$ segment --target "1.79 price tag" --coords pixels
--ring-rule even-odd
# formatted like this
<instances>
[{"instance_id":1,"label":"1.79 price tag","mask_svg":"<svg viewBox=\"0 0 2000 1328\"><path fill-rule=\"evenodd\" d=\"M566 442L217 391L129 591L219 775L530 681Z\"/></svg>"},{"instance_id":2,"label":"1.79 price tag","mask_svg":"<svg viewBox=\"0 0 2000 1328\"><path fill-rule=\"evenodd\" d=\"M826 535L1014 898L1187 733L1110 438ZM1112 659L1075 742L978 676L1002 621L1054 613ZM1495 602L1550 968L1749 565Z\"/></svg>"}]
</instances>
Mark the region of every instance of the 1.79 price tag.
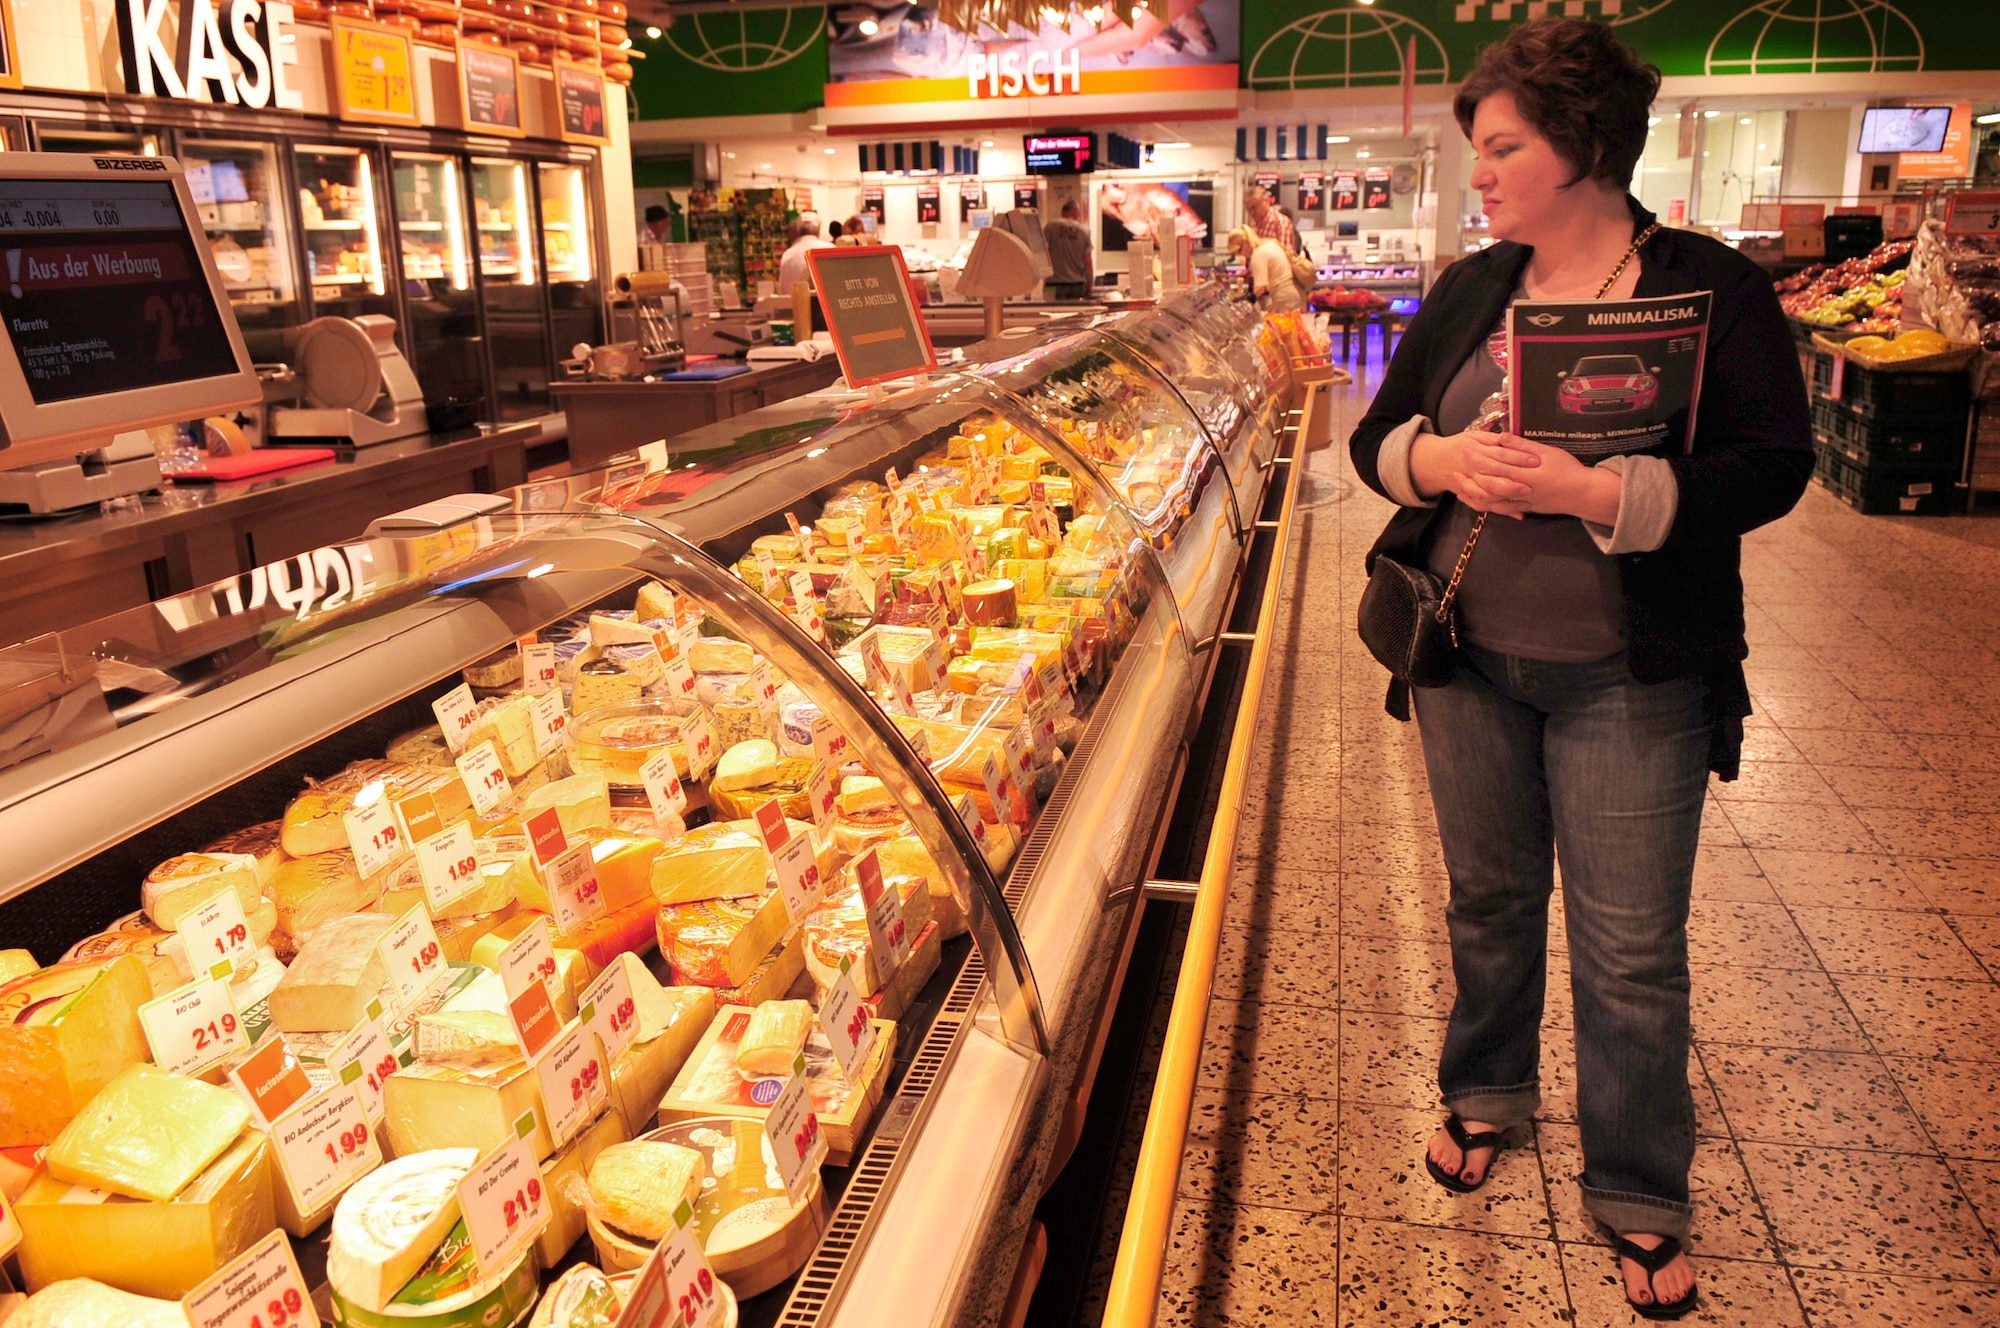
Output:
<instances>
[{"instance_id":1,"label":"1.79 price tag","mask_svg":"<svg viewBox=\"0 0 2000 1328\"><path fill-rule=\"evenodd\" d=\"M272 1125L271 1138L283 1180L290 1187L297 1213L314 1214L333 1197L380 1164L380 1152L359 1095L352 1085L338 1084L309 1099Z\"/></svg>"},{"instance_id":2,"label":"1.79 price tag","mask_svg":"<svg viewBox=\"0 0 2000 1328\"><path fill-rule=\"evenodd\" d=\"M456 764L479 817L489 817L512 797L511 787L493 742L489 740L457 758Z\"/></svg>"},{"instance_id":3,"label":"1.79 price tag","mask_svg":"<svg viewBox=\"0 0 2000 1328\"><path fill-rule=\"evenodd\" d=\"M251 941L246 918L234 888L226 888L185 915L178 928L193 972L226 981L255 959L255 948Z\"/></svg>"},{"instance_id":4,"label":"1.79 price tag","mask_svg":"<svg viewBox=\"0 0 2000 1328\"><path fill-rule=\"evenodd\" d=\"M478 710L469 685L461 683L431 704L450 751L456 753L463 751L470 736L478 721Z\"/></svg>"},{"instance_id":5,"label":"1.79 price tag","mask_svg":"<svg viewBox=\"0 0 2000 1328\"><path fill-rule=\"evenodd\" d=\"M345 814L343 821L358 873L365 878L377 874L404 854L405 848L392 805L386 797L378 796L374 801Z\"/></svg>"},{"instance_id":6,"label":"1.79 price tag","mask_svg":"<svg viewBox=\"0 0 2000 1328\"><path fill-rule=\"evenodd\" d=\"M222 980L207 978L198 980L139 1006L139 1017L156 1065L173 1073L195 1076L249 1045L227 985Z\"/></svg>"},{"instance_id":7,"label":"1.79 price tag","mask_svg":"<svg viewBox=\"0 0 2000 1328\"><path fill-rule=\"evenodd\" d=\"M866 1005L862 1001L851 976L852 958L842 957L839 974L816 1017L828 1038L844 1076L850 1084L861 1084L864 1067L876 1041L876 1034Z\"/></svg>"},{"instance_id":8,"label":"1.79 price tag","mask_svg":"<svg viewBox=\"0 0 2000 1328\"><path fill-rule=\"evenodd\" d=\"M476 884L479 871L470 824L461 821L417 844L416 852L421 882L431 911L441 914L448 905L462 896Z\"/></svg>"},{"instance_id":9,"label":"1.79 price tag","mask_svg":"<svg viewBox=\"0 0 2000 1328\"><path fill-rule=\"evenodd\" d=\"M317 1328L319 1321L285 1231L275 1230L182 1297L182 1308L193 1328Z\"/></svg>"},{"instance_id":10,"label":"1.79 price tag","mask_svg":"<svg viewBox=\"0 0 2000 1328\"><path fill-rule=\"evenodd\" d=\"M383 936L378 945L388 971L393 995L399 1010L409 1010L436 983L445 979L449 973L428 910L420 903L411 907Z\"/></svg>"},{"instance_id":11,"label":"1.79 price tag","mask_svg":"<svg viewBox=\"0 0 2000 1328\"><path fill-rule=\"evenodd\" d=\"M551 1219L552 1212L532 1147L526 1139L518 1136L483 1159L459 1182L457 1194L482 1278L489 1278L511 1267L519 1252L536 1239Z\"/></svg>"},{"instance_id":12,"label":"1.79 price tag","mask_svg":"<svg viewBox=\"0 0 2000 1328\"><path fill-rule=\"evenodd\" d=\"M672 751L663 749L640 768L640 778L650 806L656 820L663 823L676 816L687 806L687 799L678 776Z\"/></svg>"},{"instance_id":13,"label":"1.79 price tag","mask_svg":"<svg viewBox=\"0 0 2000 1328\"><path fill-rule=\"evenodd\" d=\"M767 1115L764 1124L789 1195L794 1204L802 1201L817 1177L820 1163L827 1154L829 1145L812 1110L806 1080L804 1056L801 1052L794 1062L793 1071Z\"/></svg>"}]
</instances>

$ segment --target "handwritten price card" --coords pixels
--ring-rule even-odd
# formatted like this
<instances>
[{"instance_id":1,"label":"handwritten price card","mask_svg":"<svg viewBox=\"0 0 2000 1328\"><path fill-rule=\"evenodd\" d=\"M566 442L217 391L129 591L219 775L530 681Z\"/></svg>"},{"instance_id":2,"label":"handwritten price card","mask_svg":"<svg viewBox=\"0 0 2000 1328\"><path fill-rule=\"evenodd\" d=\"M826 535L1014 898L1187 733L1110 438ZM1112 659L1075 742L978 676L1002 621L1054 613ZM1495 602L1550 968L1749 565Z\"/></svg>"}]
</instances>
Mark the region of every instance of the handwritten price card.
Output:
<instances>
[{"instance_id":1,"label":"handwritten price card","mask_svg":"<svg viewBox=\"0 0 2000 1328\"><path fill-rule=\"evenodd\" d=\"M626 1291L626 1301L614 1328L715 1328L723 1322L724 1303L715 1276L701 1248L691 1206L684 1201L674 1215L679 1229L650 1253Z\"/></svg>"},{"instance_id":2,"label":"handwritten price card","mask_svg":"<svg viewBox=\"0 0 2000 1328\"><path fill-rule=\"evenodd\" d=\"M559 691L554 643L523 639L518 646L522 666L523 688L528 692L542 694L554 689Z\"/></svg>"},{"instance_id":3,"label":"handwritten price card","mask_svg":"<svg viewBox=\"0 0 2000 1328\"><path fill-rule=\"evenodd\" d=\"M557 926L564 935L573 933L606 913L606 905L595 872L593 849L589 843L578 843L549 865L545 873Z\"/></svg>"},{"instance_id":4,"label":"handwritten price card","mask_svg":"<svg viewBox=\"0 0 2000 1328\"><path fill-rule=\"evenodd\" d=\"M560 1022L555 1009L557 967L548 920L539 918L502 951L498 966L507 995L510 1014L526 1055L533 1060L560 1034Z\"/></svg>"}]
</instances>

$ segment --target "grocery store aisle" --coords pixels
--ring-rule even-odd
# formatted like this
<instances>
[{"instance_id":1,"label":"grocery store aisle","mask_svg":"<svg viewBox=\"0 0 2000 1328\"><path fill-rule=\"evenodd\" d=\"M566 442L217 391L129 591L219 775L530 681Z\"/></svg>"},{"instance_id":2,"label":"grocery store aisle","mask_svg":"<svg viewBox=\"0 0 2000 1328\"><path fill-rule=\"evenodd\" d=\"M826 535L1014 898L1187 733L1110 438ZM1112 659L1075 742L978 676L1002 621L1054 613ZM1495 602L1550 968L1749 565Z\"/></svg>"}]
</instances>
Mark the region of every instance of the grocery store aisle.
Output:
<instances>
[{"instance_id":1,"label":"grocery store aisle","mask_svg":"<svg viewBox=\"0 0 2000 1328\"><path fill-rule=\"evenodd\" d=\"M1751 538L1746 556L1755 716L1742 780L1712 790L1691 920L1697 1056L1689 1068L1700 1114L1694 1240L1708 1324L1913 1325L2000 1324L2000 653L2000 519L1863 519L1814 488L1791 518ZM1343 443L1372 383L1363 379L1344 400L1335 446L1312 457L1266 717L1270 738L1246 813L1160 1318L1173 1324L1630 1324L1605 1236L1581 1212L1567 977L1559 908L1554 921L1540 1119L1476 1197L1451 1197L1422 1172L1424 1142L1440 1121L1433 1070L1454 988L1441 918L1446 887L1415 730L1382 713L1383 676L1351 630L1365 553L1389 509L1355 480Z\"/></svg>"}]
</instances>

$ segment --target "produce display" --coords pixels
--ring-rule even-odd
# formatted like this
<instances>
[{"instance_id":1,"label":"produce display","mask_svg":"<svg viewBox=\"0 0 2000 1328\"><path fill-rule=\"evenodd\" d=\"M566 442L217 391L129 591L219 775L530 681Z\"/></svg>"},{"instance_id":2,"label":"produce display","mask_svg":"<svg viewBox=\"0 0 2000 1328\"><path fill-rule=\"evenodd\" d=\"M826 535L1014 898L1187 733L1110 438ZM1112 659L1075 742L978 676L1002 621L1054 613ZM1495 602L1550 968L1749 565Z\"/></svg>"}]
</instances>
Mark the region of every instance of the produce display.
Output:
<instances>
[{"instance_id":1,"label":"produce display","mask_svg":"<svg viewBox=\"0 0 2000 1328\"><path fill-rule=\"evenodd\" d=\"M2000 236L1989 234L1947 234L1940 221L1932 220L1920 227L1911 266L1913 291L1917 307L1926 323L1958 341L1978 343L1984 351L1977 376L1986 384L2000 383L2000 310Z\"/></svg>"},{"instance_id":2,"label":"produce display","mask_svg":"<svg viewBox=\"0 0 2000 1328\"><path fill-rule=\"evenodd\" d=\"M1904 262L1912 251L1912 241L1887 241L1865 255L1828 266L1816 264L1775 283L1783 311L1816 328L1870 333L1893 332L1900 325L1905 277Z\"/></svg>"}]
</instances>

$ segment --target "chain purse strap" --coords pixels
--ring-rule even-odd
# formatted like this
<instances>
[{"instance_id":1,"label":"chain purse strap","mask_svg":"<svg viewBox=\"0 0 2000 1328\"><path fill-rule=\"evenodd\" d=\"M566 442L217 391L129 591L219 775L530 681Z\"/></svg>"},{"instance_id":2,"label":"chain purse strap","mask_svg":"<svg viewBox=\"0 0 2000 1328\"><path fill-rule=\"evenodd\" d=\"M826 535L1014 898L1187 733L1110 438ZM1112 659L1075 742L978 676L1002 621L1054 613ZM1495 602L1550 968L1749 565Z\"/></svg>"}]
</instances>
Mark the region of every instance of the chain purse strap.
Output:
<instances>
[{"instance_id":1,"label":"chain purse strap","mask_svg":"<svg viewBox=\"0 0 2000 1328\"><path fill-rule=\"evenodd\" d=\"M1456 645L1456 624L1450 622L1450 613L1470 559L1490 514L1483 511L1478 513L1436 610L1437 621L1441 624L1450 623ZM1593 298L1601 300L1617 281L1638 251L1660 228L1656 222L1649 225L1637 235L1622 258L1601 284Z\"/></svg>"}]
</instances>

